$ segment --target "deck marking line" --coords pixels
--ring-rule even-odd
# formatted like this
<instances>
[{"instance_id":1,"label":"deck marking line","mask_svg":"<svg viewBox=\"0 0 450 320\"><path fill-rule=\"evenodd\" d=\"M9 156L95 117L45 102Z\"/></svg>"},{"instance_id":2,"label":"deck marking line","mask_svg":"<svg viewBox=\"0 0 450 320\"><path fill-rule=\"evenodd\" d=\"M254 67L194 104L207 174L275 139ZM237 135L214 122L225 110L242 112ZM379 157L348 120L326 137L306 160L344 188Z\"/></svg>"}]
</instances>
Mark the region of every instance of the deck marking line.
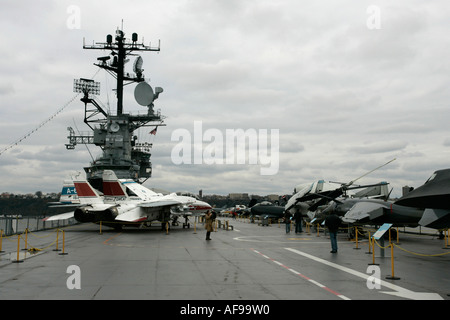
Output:
<instances>
[{"instance_id":1,"label":"deck marking line","mask_svg":"<svg viewBox=\"0 0 450 320\"><path fill-rule=\"evenodd\" d=\"M417 292L412 291L383 280L380 280L381 285L395 291L393 292L379 291L383 293L402 297L415 300L444 300L440 295L435 293ZM284 248L290 251L329 266L367 280L368 274L363 273L334 263L314 256L304 252L291 248Z\"/></svg>"},{"instance_id":2,"label":"deck marking line","mask_svg":"<svg viewBox=\"0 0 450 320\"><path fill-rule=\"evenodd\" d=\"M123 233L121 231L120 233L116 233L118 234L112 236L103 242L103 244L105 244L109 245L109 244L108 242L121 234Z\"/></svg>"},{"instance_id":3,"label":"deck marking line","mask_svg":"<svg viewBox=\"0 0 450 320\"><path fill-rule=\"evenodd\" d=\"M291 268L283 264L252 248L251 249L251 250L265 258L288 270L293 273L299 276L317 286L327 291L344 300L350 300L349 298L333 290L310 278Z\"/></svg>"}]
</instances>

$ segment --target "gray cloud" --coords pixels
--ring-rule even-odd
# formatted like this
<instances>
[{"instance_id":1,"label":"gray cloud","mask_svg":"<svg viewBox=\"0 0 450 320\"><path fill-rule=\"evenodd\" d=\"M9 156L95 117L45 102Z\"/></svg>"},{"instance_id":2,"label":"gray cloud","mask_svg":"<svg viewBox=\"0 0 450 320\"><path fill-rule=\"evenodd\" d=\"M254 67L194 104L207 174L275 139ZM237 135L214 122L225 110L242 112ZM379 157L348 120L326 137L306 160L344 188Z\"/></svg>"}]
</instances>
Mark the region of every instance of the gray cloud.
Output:
<instances>
[{"instance_id":1,"label":"gray cloud","mask_svg":"<svg viewBox=\"0 0 450 320\"><path fill-rule=\"evenodd\" d=\"M363 179L389 180L396 190L404 184L416 186L424 182L433 171L447 166L448 160L449 79L450 69L446 61L450 47L447 2L397 1L377 1L381 16L381 29L369 30L366 24L370 1L326 1L306 3L291 0L273 1L151 1L133 1L133 5L111 0L107 6L100 2L48 1L41 3L5 0L0 13L0 25L5 31L2 35L0 70L4 76L0 84L0 149L6 147L40 124L73 97L72 84L74 78L91 77L98 71L93 64L102 52L82 49L83 37L87 43L104 41L106 34L113 33L123 20L126 35L136 32L154 45L161 39L161 53L143 53L145 75L151 85L164 87L164 92L155 104L167 118L155 137L142 130L140 138L154 143L152 161L154 165L153 176L146 184L171 190L203 190L226 194L233 191L253 193L290 193L296 184L318 179L348 181L396 157L395 162ZM16 192L59 191L62 181L71 173L88 165L92 157L81 144L73 151L65 150L68 125L88 132L83 120L83 105L77 98L66 110L15 147L0 155L2 190ZM201 165L175 166L169 155L175 143L170 141L172 132L180 128L192 130L194 121L202 121L204 129L280 129L280 167L276 176L260 176L258 165ZM115 107L114 80L101 70L94 79L101 82L102 94L97 99L112 111ZM71 15L67 10L72 4L80 8L80 28L70 29L66 24ZM130 113L144 110L134 102L132 86L126 88L125 107ZM95 158L101 151L90 145L91 152Z\"/></svg>"}]
</instances>

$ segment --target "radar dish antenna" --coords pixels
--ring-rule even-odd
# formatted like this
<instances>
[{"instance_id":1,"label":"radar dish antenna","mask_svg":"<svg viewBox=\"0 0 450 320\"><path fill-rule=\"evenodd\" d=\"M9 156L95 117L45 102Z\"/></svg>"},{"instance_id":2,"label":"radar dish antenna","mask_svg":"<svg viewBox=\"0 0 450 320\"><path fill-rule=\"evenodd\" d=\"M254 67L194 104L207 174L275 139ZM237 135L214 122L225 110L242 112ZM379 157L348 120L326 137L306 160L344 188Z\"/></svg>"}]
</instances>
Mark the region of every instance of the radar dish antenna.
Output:
<instances>
[{"instance_id":1,"label":"radar dish antenna","mask_svg":"<svg viewBox=\"0 0 450 320\"><path fill-rule=\"evenodd\" d=\"M136 75L139 80L142 76L142 72L145 71L142 69L143 61L142 57L140 56L138 56L134 62L133 67L133 71Z\"/></svg>"},{"instance_id":2,"label":"radar dish antenna","mask_svg":"<svg viewBox=\"0 0 450 320\"><path fill-rule=\"evenodd\" d=\"M149 106L154 100L154 93L152 88L148 83L144 81L145 82L140 82L135 88L134 94L135 98L138 103L139 104L143 106Z\"/></svg>"}]
</instances>

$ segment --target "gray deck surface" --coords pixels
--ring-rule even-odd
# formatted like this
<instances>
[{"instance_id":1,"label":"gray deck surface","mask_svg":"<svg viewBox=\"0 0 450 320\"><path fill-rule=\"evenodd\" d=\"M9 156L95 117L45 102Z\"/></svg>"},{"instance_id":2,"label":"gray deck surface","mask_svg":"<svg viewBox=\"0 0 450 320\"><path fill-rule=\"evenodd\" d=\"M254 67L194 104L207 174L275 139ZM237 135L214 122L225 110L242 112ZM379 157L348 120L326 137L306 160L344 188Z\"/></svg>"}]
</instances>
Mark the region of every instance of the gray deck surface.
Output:
<instances>
[{"instance_id":1,"label":"gray deck surface","mask_svg":"<svg viewBox=\"0 0 450 320\"><path fill-rule=\"evenodd\" d=\"M17 235L3 240L3 252L0 256L0 300L19 299L67 299L100 300L123 299L174 300L347 300L375 300L450 299L450 254L439 256L428 256L434 254L450 253L450 249L443 249L445 242L434 236L415 235L400 233L400 244L394 248L394 271L399 280L386 279L392 272L390 250L386 250L384 258L380 257L379 247L375 249L375 262L379 264L381 288L369 289L367 279L374 271L367 271L373 255L365 253L369 250L367 239L360 239L357 250L354 242L348 241L346 232L338 235L339 253L331 254L330 241L322 230L318 237L316 232L296 234L292 231L286 235L284 225L259 226L248 222L228 219L234 230L219 229L211 235L212 241L205 241L205 231L202 224L196 224L196 234L193 228L172 227L168 235L157 227L147 229L124 229L121 233L105 227L100 235L98 225L82 224L65 228L65 256L53 250L56 233L52 230L37 232L28 235L29 247L45 248L37 254L27 253L22 263L14 263L17 253ZM68 272L68 266L79 266L80 289L69 289L67 283L74 274ZM20 260L27 251L20 250ZM59 249L63 246L60 238Z\"/></svg>"}]
</instances>

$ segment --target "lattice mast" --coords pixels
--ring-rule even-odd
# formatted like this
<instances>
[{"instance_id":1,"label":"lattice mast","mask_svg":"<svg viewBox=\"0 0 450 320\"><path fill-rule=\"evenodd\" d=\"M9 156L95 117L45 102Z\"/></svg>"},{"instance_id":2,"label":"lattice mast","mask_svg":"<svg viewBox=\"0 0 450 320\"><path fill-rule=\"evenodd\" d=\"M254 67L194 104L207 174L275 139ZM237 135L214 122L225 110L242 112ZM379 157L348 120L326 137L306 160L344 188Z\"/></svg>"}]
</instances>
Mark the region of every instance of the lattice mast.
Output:
<instances>
[{"instance_id":1,"label":"lattice mast","mask_svg":"<svg viewBox=\"0 0 450 320\"><path fill-rule=\"evenodd\" d=\"M163 125L163 118L159 111L155 113L153 109L153 103L163 91L161 87L152 88L145 80L142 67L143 61L140 56L131 52L138 51L160 51L160 45L153 47L138 43L138 35L133 32L131 42L127 41L124 32L118 29L113 42L113 35L107 35L105 43L96 43L92 45L83 44L83 49L107 50L111 51L110 55L97 58L98 62L93 64L105 70L116 79L117 108L115 114L105 111L92 97L100 94L100 83L92 80L83 78L74 80L74 91L85 94L81 100L85 105L85 114L84 121L92 131L86 134L78 134L69 126L69 143L65 145L67 149L74 149L77 144L94 144L102 149L102 156L92 162L90 167L84 168L88 179L94 187L101 190L101 178L103 170L108 169L113 170L119 178L131 178L142 183L151 176L151 164L150 159L151 144L138 142L137 137L133 134L135 130L143 126L152 126L156 128ZM123 107L123 86L137 82L134 93L137 103L148 108L145 114L132 115L124 112ZM125 64L129 55L136 56L133 66L133 74L125 73Z\"/></svg>"}]
</instances>

